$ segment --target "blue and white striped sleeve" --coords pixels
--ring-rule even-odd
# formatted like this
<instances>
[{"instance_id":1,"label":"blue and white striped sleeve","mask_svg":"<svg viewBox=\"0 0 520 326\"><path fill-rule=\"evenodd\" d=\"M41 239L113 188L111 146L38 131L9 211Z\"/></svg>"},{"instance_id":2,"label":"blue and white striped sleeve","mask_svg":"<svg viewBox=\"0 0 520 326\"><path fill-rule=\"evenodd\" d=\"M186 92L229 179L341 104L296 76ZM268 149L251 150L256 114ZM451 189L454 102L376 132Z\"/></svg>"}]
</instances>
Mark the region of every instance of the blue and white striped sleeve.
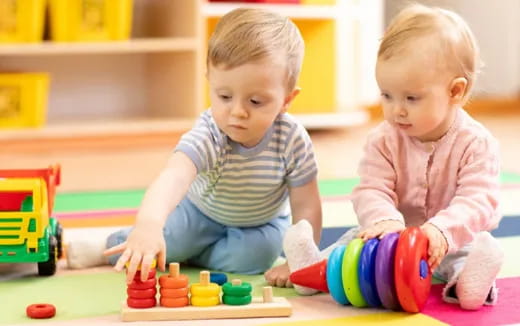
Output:
<instances>
[{"instance_id":1,"label":"blue and white striped sleeve","mask_svg":"<svg viewBox=\"0 0 520 326\"><path fill-rule=\"evenodd\" d=\"M290 187L296 187L305 185L316 177L317 173L317 164L316 164L314 152L311 140L309 135L303 126L299 124L297 124L289 136L288 143L288 147L286 152L287 168L287 182Z\"/></svg>"},{"instance_id":2,"label":"blue and white striped sleeve","mask_svg":"<svg viewBox=\"0 0 520 326\"><path fill-rule=\"evenodd\" d=\"M180 151L187 155L194 163L197 169L197 173L206 172L214 167L219 149L219 131L212 121L211 115L207 112L204 112L196 122L193 128L182 136L174 151Z\"/></svg>"}]
</instances>

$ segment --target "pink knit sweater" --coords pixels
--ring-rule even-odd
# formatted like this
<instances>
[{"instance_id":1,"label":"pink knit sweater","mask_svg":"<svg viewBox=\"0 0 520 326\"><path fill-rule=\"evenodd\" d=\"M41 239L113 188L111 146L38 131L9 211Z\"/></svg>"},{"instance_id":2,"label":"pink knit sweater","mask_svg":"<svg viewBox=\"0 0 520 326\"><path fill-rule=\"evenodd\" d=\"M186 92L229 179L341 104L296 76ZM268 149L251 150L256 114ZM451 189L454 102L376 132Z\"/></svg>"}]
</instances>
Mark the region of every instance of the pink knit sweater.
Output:
<instances>
[{"instance_id":1,"label":"pink knit sweater","mask_svg":"<svg viewBox=\"0 0 520 326\"><path fill-rule=\"evenodd\" d=\"M360 183L353 191L353 204L362 228L384 220L398 220L404 222L406 226L419 226L427 221L438 227L447 239L450 254L472 241L477 232L496 228L501 218L498 211L499 197L499 149L497 140L479 123L470 117L463 109L459 109L453 124L447 133L439 141L423 143L406 135L403 131L393 127L385 121L373 130L368 137L364 155L359 166Z\"/></svg>"}]
</instances>

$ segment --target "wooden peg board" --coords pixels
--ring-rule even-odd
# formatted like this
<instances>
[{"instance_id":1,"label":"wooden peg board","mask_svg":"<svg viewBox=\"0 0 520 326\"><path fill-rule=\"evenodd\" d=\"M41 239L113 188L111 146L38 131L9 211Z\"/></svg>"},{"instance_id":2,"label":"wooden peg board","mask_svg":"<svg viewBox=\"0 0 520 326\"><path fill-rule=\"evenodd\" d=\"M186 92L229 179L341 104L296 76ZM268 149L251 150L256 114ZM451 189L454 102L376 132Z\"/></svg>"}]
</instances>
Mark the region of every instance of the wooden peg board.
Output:
<instances>
[{"instance_id":1,"label":"wooden peg board","mask_svg":"<svg viewBox=\"0 0 520 326\"><path fill-rule=\"evenodd\" d=\"M251 304L245 305L235 306L220 304L216 306L206 307L201 307L189 306L178 308L169 308L158 306L153 308L141 309L129 308L124 301L121 311L121 317L122 321L148 321L171 320L219 319L246 318L269 317L289 317L292 313L292 306L286 298L282 297L273 297L271 302L266 302L260 297L254 297Z\"/></svg>"}]
</instances>

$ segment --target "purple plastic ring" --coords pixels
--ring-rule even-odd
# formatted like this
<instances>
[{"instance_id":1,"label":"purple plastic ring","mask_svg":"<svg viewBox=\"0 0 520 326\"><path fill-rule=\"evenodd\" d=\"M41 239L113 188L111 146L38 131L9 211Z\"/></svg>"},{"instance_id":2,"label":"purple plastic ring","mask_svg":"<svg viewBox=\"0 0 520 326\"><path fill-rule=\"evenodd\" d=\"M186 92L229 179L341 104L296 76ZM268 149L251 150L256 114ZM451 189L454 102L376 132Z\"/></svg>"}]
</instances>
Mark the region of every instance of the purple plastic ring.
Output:
<instances>
[{"instance_id":1,"label":"purple plastic ring","mask_svg":"<svg viewBox=\"0 0 520 326\"><path fill-rule=\"evenodd\" d=\"M377 292L383 306L388 309L395 310L400 310L400 305L398 299L395 285L394 274L395 253L399 237L399 233L392 233L387 235L380 240L376 256L375 271L375 275Z\"/></svg>"}]
</instances>

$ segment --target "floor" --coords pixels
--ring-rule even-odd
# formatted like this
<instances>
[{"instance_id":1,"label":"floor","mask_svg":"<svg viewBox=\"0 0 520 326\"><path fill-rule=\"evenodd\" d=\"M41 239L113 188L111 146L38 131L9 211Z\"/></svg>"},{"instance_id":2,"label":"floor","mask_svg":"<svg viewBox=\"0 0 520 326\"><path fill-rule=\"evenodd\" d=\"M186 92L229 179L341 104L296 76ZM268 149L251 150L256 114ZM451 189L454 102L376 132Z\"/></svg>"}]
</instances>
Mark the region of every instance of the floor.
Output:
<instances>
[{"instance_id":1,"label":"floor","mask_svg":"<svg viewBox=\"0 0 520 326\"><path fill-rule=\"evenodd\" d=\"M176 141L172 139L172 146L154 146L120 150L112 149L95 150L83 147L79 143L76 150L64 152L46 150L36 153L18 153L14 155L0 151L0 168L19 167L44 167L51 163L60 163L62 167L62 184L58 190L63 192L97 190L112 190L141 189L146 188L164 165ZM375 126L378 122L371 122L365 125L344 129L320 131L312 131L310 136L313 140L319 169L319 179L334 179L356 176L357 165L361 157L366 136L371 128ZM518 142L520 122L520 112L515 115L502 115L495 117L489 115L475 117L480 121L500 140L502 153L502 167L504 171L520 173L520 146Z\"/></svg>"}]
</instances>

